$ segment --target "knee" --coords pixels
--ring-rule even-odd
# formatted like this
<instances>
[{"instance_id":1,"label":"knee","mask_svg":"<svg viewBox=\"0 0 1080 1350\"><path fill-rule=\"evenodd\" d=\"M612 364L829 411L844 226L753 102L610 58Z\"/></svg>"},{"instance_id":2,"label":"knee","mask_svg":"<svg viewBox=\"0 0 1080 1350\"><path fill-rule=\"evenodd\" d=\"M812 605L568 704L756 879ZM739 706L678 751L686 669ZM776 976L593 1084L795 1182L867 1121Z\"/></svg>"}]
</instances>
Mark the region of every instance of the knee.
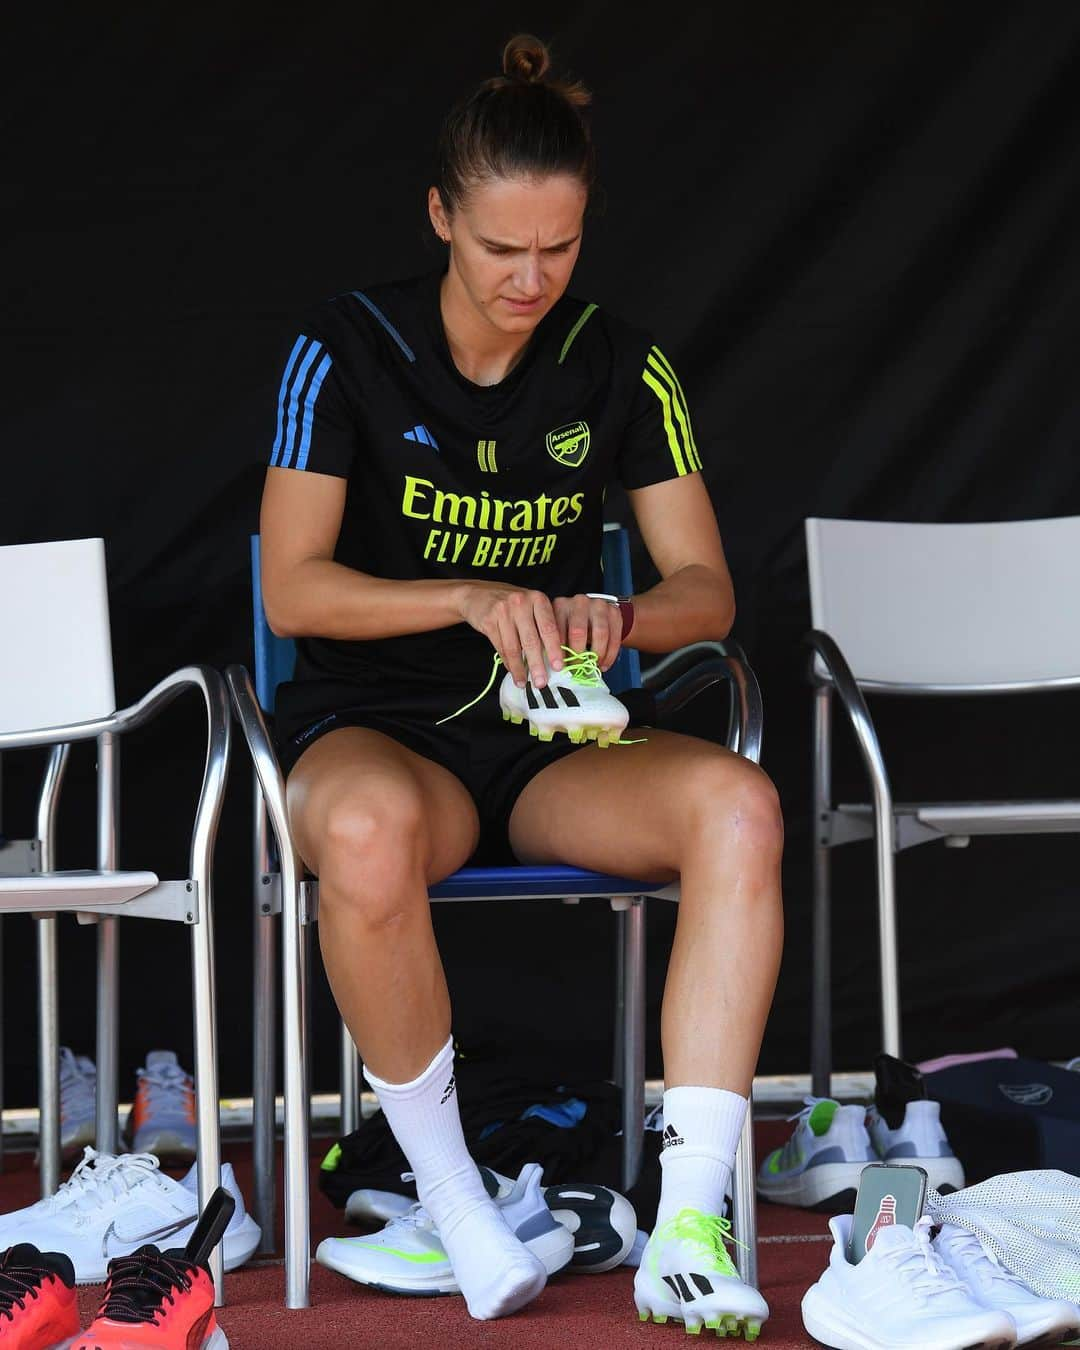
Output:
<instances>
[{"instance_id":1,"label":"knee","mask_svg":"<svg viewBox=\"0 0 1080 1350\"><path fill-rule=\"evenodd\" d=\"M419 795L393 788L378 795L344 796L332 805L327 814L319 863L320 905L328 905L368 926L384 926L402 918L415 903L427 903L424 881L427 831Z\"/></svg>"},{"instance_id":2,"label":"knee","mask_svg":"<svg viewBox=\"0 0 1080 1350\"><path fill-rule=\"evenodd\" d=\"M757 765L742 759L733 762L727 757L704 760L692 773L690 786L694 805L692 821L696 840L714 848L737 851L769 866L778 864L783 851L784 827L778 793L771 780Z\"/></svg>"}]
</instances>

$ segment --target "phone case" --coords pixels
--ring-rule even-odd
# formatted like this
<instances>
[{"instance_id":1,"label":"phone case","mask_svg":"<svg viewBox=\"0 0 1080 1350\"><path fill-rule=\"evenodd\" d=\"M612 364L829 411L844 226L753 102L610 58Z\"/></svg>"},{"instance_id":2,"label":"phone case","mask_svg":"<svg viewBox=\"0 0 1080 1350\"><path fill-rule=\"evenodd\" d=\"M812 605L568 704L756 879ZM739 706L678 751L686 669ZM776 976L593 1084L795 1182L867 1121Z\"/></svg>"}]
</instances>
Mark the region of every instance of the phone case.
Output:
<instances>
[{"instance_id":1,"label":"phone case","mask_svg":"<svg viewBox=\"0 0 1080 1350\"><path fill-rule=\"evenodd\" d=\"M912 1227L922 1215L928 1182L926 1170L917 1166L875 1163L862 1168L847 1253L850 1263L857 1264L871 1248L878 1233L883 1228L894 1224Z\"/></svg>"}]
</instances>

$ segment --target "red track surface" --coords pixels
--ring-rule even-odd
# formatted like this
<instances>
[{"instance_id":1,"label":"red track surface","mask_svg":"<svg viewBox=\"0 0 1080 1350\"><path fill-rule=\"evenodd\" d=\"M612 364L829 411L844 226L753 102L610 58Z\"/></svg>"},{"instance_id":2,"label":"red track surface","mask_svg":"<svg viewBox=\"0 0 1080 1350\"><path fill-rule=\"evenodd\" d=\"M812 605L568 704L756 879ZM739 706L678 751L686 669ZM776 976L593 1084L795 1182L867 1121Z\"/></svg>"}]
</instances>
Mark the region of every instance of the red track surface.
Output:
<instances>
[{"instance_id":1,"label":"red track surface","mask_svg":"<svg viewBox=\"0 0 1080 1350\"><path fill-rule=\"evenodd\" d=\"M635 1347L639 1350L676 1350L688 1344L681 1326L638 1323L632 1300L633 1271L623 1269L597 1276L557 1275L534 1305L508 1319L483 1324L470 1319L460 1298L407 1299L374 1292L313 1264L310 1309L289 1312L284 1309L284 1269L279 1257L260 1258L226 1279L227 1304L218 1314L233 1350L328 1350L347 1347L403 1348L432 1343L450 1350L512 1346L519 1350L569 1350L573 1347ZM822 1270L828 1254L826 1218L766 1204L759 1206L760 1284L772 1311L759 1343L770 1350L815 1346L802 1327L798 1308L803 1292ZM6 1212L36 1199L37 1174L27 1154L7 1158L0 1184L0 1211ZM346 1231L339 1214L318 1191L312 1167L312 1248L323 1236ZM250 1151L246 1146L226 1146L225 1155L234 1165L246 1199L251 1195ZM791 1128L770 1121L757 1127L759 1151L776 1146ZM79 1301L86 1325L96 1307L101 1288L83 1288ZM324 1151L321 1140L312 1151L317 1160Z\"/></svg>"}]
</instances>

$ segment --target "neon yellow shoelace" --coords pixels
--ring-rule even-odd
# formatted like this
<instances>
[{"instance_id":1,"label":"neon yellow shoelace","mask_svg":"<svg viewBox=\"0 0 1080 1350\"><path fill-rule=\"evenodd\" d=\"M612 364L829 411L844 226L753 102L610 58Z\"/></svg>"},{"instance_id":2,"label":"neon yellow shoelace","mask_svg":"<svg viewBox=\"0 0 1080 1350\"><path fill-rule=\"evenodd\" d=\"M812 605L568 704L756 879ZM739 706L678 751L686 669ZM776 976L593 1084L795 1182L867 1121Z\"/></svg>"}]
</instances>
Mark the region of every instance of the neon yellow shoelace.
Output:
<instances>
[{"instance_id":1,"label":"neon yellow shoelace","mask_svg":"<svg viewBox=\"0 0 1080 1350\"><path fill-rule=\"evenodd\" d=\"M701 1249L714 1263L713 1270L722 1275L738 1278L738 1273L726 1248L725 1241L737 1242L732 1233L730 1222L725 1218L687 1208L680 1211L654 1234L657 1244L670 1240L690 1242ZM654 1266L658 1258L654 1248L653 1259Z\"/></svg>"}]
</instances>

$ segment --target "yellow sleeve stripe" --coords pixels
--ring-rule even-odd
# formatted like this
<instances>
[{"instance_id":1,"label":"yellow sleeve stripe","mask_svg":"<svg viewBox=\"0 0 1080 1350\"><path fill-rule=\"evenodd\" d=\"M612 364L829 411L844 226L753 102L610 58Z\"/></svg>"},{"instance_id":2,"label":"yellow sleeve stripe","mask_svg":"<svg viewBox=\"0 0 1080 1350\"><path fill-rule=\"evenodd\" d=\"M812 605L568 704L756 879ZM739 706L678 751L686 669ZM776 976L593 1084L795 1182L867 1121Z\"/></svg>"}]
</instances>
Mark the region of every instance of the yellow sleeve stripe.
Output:
<instances>
[{"instance_id":1,"label":"yellow sleeve stripe","mask_svg":"<svg viewBox=\"0 0 1080 1350\"><path fill-rule=\"evenodd\" d=\"M682 449L672 418L671 399L667 389L654 378L647 365L642 377L645 383L654 391L662 405L664 423L670 448L678 475L683 476L688 472Z\"/></svg>"},{"instance_id":2,"label":"yellow sleeve stripe","mask_svg":"<svg viewBox=\"0 0 1080 1350\"><path fill-rule=\"evenodd\" d=\"M658 347L654 346L650 352L649 360L657 371L662 374L672 391L673 402L680 424L683 429L688 461L692 469L701 470L702 464L692 430L688 406L681 386L672 367Z\"/></svg>"},{"instance_id":3,"label":"yellow sleeve stripe","mask_svg":"<svg viewBox=\"0 0 1080 1350\"><path fill-rule=\"evenodd\" d=\"M657 396L661 403L668 442L679 476L703 468L694 439L684 396L672 369L657 347L653 347L648 356L642 378Z\"/></svg>"}]
</instances>

